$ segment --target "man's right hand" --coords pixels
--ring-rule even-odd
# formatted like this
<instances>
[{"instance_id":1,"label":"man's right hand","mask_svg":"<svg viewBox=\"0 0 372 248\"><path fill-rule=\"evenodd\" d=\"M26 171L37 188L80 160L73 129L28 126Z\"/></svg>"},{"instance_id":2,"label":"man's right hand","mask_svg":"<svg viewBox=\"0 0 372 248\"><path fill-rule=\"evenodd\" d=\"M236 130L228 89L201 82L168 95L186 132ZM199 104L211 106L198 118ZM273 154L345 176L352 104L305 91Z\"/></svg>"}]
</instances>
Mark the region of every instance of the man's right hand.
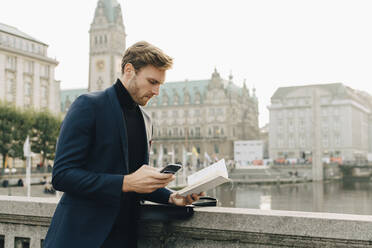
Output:
<instances>
[{"instance_id":1,"label":"man's right hand","mask_svg":"<svg viewBox=\"0 0 372 248\"><path fill-rule=\"evenodd\" d=\"M161 173L155 168L151 167L147 165L142 165L138 170L131 174L124 176L122 190L124 192L150 193L154 191L159 188L162 188L167 186L169 182L173 181L176 177L172 174Z\"/></svg>"}]
</instances>

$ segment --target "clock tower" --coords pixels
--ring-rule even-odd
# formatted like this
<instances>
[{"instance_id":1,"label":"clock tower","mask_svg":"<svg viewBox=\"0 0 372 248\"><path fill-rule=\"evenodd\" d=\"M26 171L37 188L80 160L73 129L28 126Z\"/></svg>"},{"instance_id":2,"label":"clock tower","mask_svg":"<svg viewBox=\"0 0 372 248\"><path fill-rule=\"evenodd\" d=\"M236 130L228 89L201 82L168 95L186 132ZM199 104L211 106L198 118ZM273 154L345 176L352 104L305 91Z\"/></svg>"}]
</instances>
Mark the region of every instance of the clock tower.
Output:
<instances>
[{"instance_id":1,"label":"clock tower","mask_svg":"<svg viewBox=\"0 0 372 248\"><path fill-rule=\"evenodd\" d=\"M121 60L126 47L126 39L125 28L123 22L122 13L120 5L116 0L99 0L95 12L94 18L89 31L90 37L89 69L89 81L88 92L103 90L112 85L121 73Z\"/></svg>"}]
</instances>

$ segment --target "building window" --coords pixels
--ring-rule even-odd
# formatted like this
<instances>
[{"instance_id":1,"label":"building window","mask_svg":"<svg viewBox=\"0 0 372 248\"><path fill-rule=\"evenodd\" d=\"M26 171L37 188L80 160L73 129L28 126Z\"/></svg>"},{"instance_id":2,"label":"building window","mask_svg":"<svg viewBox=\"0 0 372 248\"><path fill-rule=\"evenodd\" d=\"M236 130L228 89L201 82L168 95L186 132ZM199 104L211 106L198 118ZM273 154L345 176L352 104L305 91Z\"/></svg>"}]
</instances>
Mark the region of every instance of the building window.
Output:
<instances>
[{"instance_id":1,"label":"building window","mask_svg":"<svg viewBox=\"0 0 372 248\"><path fill-rule=\"evenodd\" d=\"M32 87L31 78L28 76L24 78L24 95L28 97L31 96L32 92Z\"/></svg>"},{"instance_id":2,"label":"building window","mask_svg":"<svg viewBox=\"0 0 372 248\"><path fill-rule=\"evenodd\" d=\"M213 129L213 134L216 136L220 134L220 131L218 126L214 126Z\"/></svg>"},{"instance_id":3,"label":"building window","mask_svg":"<svg viewBox=\"0 0 372 248\"><path fill-rule=\"evenodd\" d=\"M335 142L335 146L338 147L342 146L341 145L341 138L340 134L335 134L334 138Z\"/></svg>"},{"instance_id":4,"label":"building window","mask_svg":"<svg viewBox=\"0 0 372 248\"><path fill-rule=\"evenodd\" d=\"M277 147L279 148L283 148L284 144L284 143L283 139L279 138L278 137L278 142Z\"/></svg>"},{"instance_id":5,"label":"building window","mask_svg":"<svg viewBox=\"0 0 372 248\"><path fill-rule=\"evenodd\" d=\"M195 102L196 104L200 104L201 102L201 98L200 93L197 93L195 97Z\"/></svg>"},{"instance_id":6,"label":"building window","mask_svg":"<svg viewBox=\"0 0 372 248\"><path fill-rule=\"evenodd\" d=\"M40 65L40 75L43 77L48 78L49 76L49 69L50 69L49 65Z\"/></svg>"},{"instance_id":7,"label":"building window","mask_svg":"<svg viewBox=\"0 0 372 248\"><path fill-rule=\"evenodd\" d=\"M173 128L173 132L174 136L178 136L178 128Z\"/></svg>"},{"instance_id":8,"label":"building window","mask_svg":"<svg viewBox=\"0 0 372 248\"><path fill-rule=\"evenodd\" d=\"M168 105L168 96L166 95L164 95L162 101L163 105Z\"/></svg>"},{"instance_id":9,"label":"building window","mask_svg":"<svg viewBox=\"0 0 372 248\"><path fill-rule=\"evenodd\" d=\"M195 130L195 135L198 137L200 137L200 127L196 127Z\"/></svg>"},{"instance_id":10,"label":"building window","mask_svg":"<svg viewBox=\"0 0 372 248\"><path fill-rule=\"evenodd\" d=\"M184 110L184 117L188 117L189 113L189 111L188 110Z\"/></svg>"},{"instance_id":11,"label":"building window","mask_svg":"<svg viewBox=\"0 0 372 248\"><path fill-rule=\"evenodd\" d=\"M44 79L45 80L41 80L40 93L41 107L46 108L48 105L49 92L48 92L49 90L48 85L48 81Z\"/></svg>"},{"instance_id":12,"label":"building window","mask_svg":"<svg viewBox=\"0 0 372 248\"><path fill-rule=\"evenodd\" d=\"M19 237L15 237L15 239L14 244L16 248L29 248L30 246L30 238Z\"/></svg>"},{"instance_id":13,"label":"building window","mask_svg":"<svg viewBox=\"0 0 372 248\"><path fill-rule=\"evenodd\" d=\"M16 63L17 61L15 56L7 56L7 67L5 68L12 70L14 70L15 72L16 68Z\"/></svg>"},{"instance_id":14,"label":"building window","mask_svg":"<svg viewBox=\"0 0 372 248\"><path fill-rule=\"evenodd\" d=\"M215 112L214 113L214 108L210 108L209 113L210 116L213 116Z\"/></svg>"},{"instance_id":15,"label":"building window","mask_svg":"<svg viewBox=\"0 0 372 248\"><path fill-rule=\"evenodd\" d=\"M13 102L11 101L15 100L15 92L16 88L15 79L15 74L12 72L7 72L6 75L6 80L7 80L6 84L7 90L6 88L7 95L7 99L9 102Z\"/></svg>"},{"instance_id":16,"label":"building window","mask_svg":"<svg viewBox=\"0 0 372 248\"><path fill-rule=\"evenodd\" d=\"M179 103L179 97L180 96L176 95L174 97L174 105L178 105Z\"/></svg>"},{"instance_id":17,"label":"building window","mask_svg":"<svg viewBox=\"0 0 372 248\"><path fill-rule=\"evenodd\" d=\"M186 93L184 103L186 104L190 104L190 95Z\"/></svg>"},{"instance_id":18,"label":"building window","mask_svg":"<svg viewBox=\"0 0 372 248\"><path fill-rule=\"evenodd\" d=\"M327 135L323 135L323 141L322 139L323 144L323 148L325 148L329 146L329 142L328 137Z\"/></svg>"},{"instance_id":19,"label":"building window","mask_svg":"<svg viewBox=\"0 0 372 248\"><path fill-rule=\"evenodd\" d=\"M177 110L173 110L173 111L172 115L173 113L173 117L178 117L178 111Z\"/></svg>"},{"instance_id":20,"label":"building window","mask_svg":"<svg viewBox=\"0 0 372 248\"><path fill-rule=\"evenodd\" d=\"M33 74L34 72L34 62L32 61L26 61L28 60L24 61L24 72L29 74Z\"/></svg>"},{"instance_id":21,"label":"building window","mask_svg":"<svg viewBox=\"0 0 372 248\"><path fill-rule=\"evenodd\" d=\"M214 144L214 151L217 155L219 152L219 146L216 144Z\"/></svg>"},{"instance_id":22,"label":"building window","mask_svg":"<svg viewBox=\"0 0 372 248\"><path fill-rule=\"evenodd\" d=\"M302 136L300 136L299 143L300 147L303 148L305 147L305 138Z\"/></svg>"}]
</instances>

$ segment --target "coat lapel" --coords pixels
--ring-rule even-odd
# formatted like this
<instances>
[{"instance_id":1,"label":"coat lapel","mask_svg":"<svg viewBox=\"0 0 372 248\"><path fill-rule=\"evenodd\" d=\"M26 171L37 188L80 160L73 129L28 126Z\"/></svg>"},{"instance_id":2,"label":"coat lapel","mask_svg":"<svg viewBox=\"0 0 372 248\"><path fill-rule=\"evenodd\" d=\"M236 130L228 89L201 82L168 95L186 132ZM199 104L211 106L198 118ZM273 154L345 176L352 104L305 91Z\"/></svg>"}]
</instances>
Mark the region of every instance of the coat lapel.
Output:
<instances>
[{"instance_id":1,"label":"coat lapel","mask_svg":"<svg viewBox=\"0 0 372 248\"><path fill-rule=\"evenodd\" d=\"M106 91L106 92L111 104L113 115L112 115L120 136L120 142L124 157L125 171L127 173L129 172L128 149L128 141L126 124L125 123L123 113L120 106L119 102L117 98L114 86L110 86Z\"/></svg>"}]
</instances>

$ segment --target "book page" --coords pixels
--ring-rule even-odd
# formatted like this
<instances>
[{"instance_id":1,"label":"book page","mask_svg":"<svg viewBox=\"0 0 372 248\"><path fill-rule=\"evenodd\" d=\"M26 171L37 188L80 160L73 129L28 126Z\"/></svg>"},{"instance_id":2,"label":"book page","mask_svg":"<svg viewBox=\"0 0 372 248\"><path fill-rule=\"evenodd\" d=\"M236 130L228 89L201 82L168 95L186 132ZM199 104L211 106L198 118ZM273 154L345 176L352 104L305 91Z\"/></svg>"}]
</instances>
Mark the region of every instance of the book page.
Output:
<instances>
[{"instance_id":1,"label":"book page","mask_svg":"<svg viewBox=\"0 0 372 248\"><path fill-rule=\"evenodd\" d=\"M193 193L198 194L202 192L206 192L208 190L216 187L222 184L230 181L231 180L223 176L211 176L213 177L209 177L209 179L206 179L196 184L188 186L177 192L182 196L186 196Z\"/></svg>"},{"instance_id":2,"label":"book page","mask_svg":"<svg viewBox=\"0 0 372 248\"><path fill-rule=\"evenodd\" d=\"M188 186L189 185L193 185L205 179L206 179L212 175L220 175L224 177L228 178L228 174L224 159L222 159L217 162L193 174L187 177Z\"/></svg>"}]
</instances>

